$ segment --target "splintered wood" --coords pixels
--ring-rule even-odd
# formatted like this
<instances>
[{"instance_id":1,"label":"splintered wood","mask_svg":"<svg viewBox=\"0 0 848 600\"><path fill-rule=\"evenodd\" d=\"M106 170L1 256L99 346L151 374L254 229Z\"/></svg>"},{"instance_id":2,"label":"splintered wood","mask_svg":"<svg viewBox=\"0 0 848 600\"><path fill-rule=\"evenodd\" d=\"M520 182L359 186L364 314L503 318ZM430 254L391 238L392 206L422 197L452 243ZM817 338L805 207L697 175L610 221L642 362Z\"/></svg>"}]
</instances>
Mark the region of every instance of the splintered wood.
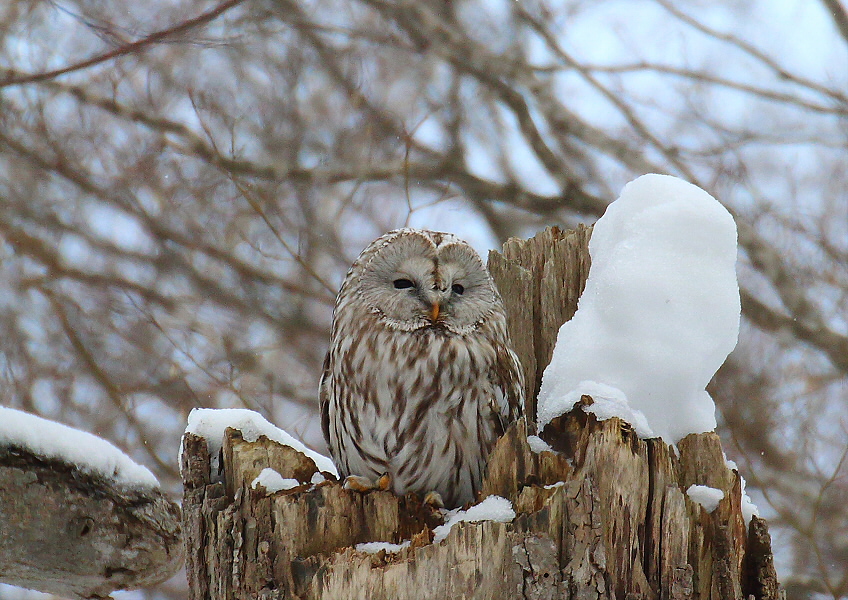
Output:
<instances>
[{"instance_id":1,"label":"splintered wood","mask_svg":"<svg viewBox=\"0 0 848 600\"><path fill-rule=\"evenodd\" d=\"M205 440L187 434L182 458L185 493L183 508L191 598L216 600L249 598L310 599L573 599L777 599L779 595L766 523L755 516L747 528L741 513L740 476L727 468L716 434L690 435L678 444L679 455L660 440L640 440L622 420L598 421L582 408L593 400L584 396L582 403L538 433L554 450L534 453L527 444L528 424L522 420L511 426L492 452L481 496L499 495L511 500L517 516L512 522L459 523L442 542L434 543L432 529L441 522L441 514L412 495L401 497L382 491L363 493L345 490L326 473L327 481L313 484L314 463L294 451L263 438L248 444L235 430L226 432L220 473L211 474ZM490 267L510 313L511 331L534 398L560 324L572 316L588 270L587 229L574 232L547 230L528 242L509 241L503 253L490 256ZM303 483L296 488L270 493L252 482L265 466ZM726 496L710 514L684 492L693 483L722 489ZM375 542L410 543L396 552L357 552L356 543Z\"/></svg>"}]
</instances>

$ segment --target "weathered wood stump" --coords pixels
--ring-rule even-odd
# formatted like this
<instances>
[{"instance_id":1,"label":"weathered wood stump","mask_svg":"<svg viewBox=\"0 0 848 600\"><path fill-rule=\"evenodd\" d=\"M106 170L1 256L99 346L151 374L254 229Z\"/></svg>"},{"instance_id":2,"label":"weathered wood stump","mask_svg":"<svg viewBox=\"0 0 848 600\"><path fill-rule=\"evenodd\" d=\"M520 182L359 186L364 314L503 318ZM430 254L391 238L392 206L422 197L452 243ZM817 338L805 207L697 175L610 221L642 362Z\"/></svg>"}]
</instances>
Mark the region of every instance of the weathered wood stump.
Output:
<instances>
[{"instance_id":1,"label":"weathered wood stump","mask_svg":"<svg viewBox=\"0 0 848 600\"><path fill-rule=\"evenodd\" d=\"M441 516L413 495L398 497L389 492L360 493L344 490L337 481L310 484L315 465L294 450L263 439L250 444L230 429L225 436L220 471L213 474L205 440L187 434L182 459L185 484L184 514L191 599L269 598L290 599L553 599L771 599L779 597L766 524L755 516L747 528L741 512L740 476L727 468L716 434L689 435L678 444L679 455L660 440L640 440L622 420L599 421L582 409L592 399L584 396L582 403L538 432L553 450L534 453L527 444L528 426L523 419L509 428L492 453L481 497L495 494L510 499L517 514L513 522L460 523L441 542L434 544L432 530ZM513 339L528 376L528 389L535 395L560 324L573 313L588 270L587 229L572 232L550 229L526 243L511 240L502 256L493 252L489 265L508 308ZM297 488L271 493L250 484L265 466L303 483ZM711 514L689 499L685 491L692 483L723 489L725 497ZM395 553L356 551L356 543L378 541L397 543L412 542Z\"/></svg>"}]
</instances>

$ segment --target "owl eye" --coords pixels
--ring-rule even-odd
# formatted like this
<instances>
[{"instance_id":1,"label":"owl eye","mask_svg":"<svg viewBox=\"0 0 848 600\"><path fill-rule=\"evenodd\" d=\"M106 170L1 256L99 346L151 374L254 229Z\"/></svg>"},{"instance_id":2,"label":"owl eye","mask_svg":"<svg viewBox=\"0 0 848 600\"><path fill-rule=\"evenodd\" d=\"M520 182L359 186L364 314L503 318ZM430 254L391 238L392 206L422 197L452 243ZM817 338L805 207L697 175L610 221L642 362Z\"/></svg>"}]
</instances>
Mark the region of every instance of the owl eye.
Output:
<instances>
[{"instance_id":1,"label":"owl eye","mask_svg":"<svg viewBox=\"0 0 848 600\"><path fill-rule=\"evenodd\" d=\"M395 289L405 289L410 288L414 285L412 281L408 279L401 278L393 281L393 286L394 284Z\"/></svg>"},{"instance_id":2,"label":"owl eye","mask_svg":"<svg viewBox=\"0 0 848 600\"><path fill-rule=\"evenodd\" d=\"M451 288L454 293L458 295L462 295L464 293L465 287L460 284L456 283L454 284L453 284Z\"/></svg>"}]
</instances>

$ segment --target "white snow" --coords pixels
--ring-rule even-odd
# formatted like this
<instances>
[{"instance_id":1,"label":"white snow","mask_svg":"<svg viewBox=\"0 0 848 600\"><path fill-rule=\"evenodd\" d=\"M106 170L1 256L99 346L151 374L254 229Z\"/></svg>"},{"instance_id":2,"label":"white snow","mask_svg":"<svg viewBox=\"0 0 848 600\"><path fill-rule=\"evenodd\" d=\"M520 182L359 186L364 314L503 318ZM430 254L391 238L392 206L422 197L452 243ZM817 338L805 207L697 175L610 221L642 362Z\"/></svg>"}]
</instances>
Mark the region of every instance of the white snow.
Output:
<instances>
[{"instance_id":1,"label":"white snow","mask_svg":"<svg viewBox=\"0 0 848 600\"><path fill-rule=\"evenodd\" d=\"M749 523L753 516L759 516L759 509L753 502L746 492L746 481L740 474L742 496L741 501L741 510L746 523ZM735 461L728 458L724 455L726 467L738 473L739 469Z\"/></svg>"},{"instance_id":2,"label":"white snow","mask_svg":"<svg viewBox=\"0 0 848 600\"><path fill-rule=\"evenodd\" d=\"M746 492L746 483L744 478L740 474L742 496L741 501L741 510L746 524L750 523L752 517L755 516L759 517L759 509L752 501Z\"/></svg>"},{"instance_id":3,"label":"white snow","mask_svg":"<svg viewBox=\"0 0 848 600\"><path fill-rule=\"evenodd\" d=\"M582 409L586 412L594 413L599 421L607 420L612 417L618 417L631 424L640 438L656 437L642 412L631 407L624 393L619 389L600 383L592 381L581 381L574 389L562 396L555 398L543 406L544 412L540 410L538 415L540 423L546 423L556 417L569 411L580 399L584 395L592 396L594 403Z\"/></svg>"},{"instance_id":4,"label":"white snow","mask_svg":"<svg viewBox=\"0 0 848 600\"><path fill-rule=\"evenodd\" d=\"M701 505L708 513L712 513L718 506L725 495L723 491L719 489L707 486L693 484L685 491L691 500Z\"/></svg>"},{"instance_id":5,"label":"white snow","mask_svg":"<svg viewBox=\"0 0 848 600\"><path fill-rule=\"evenodd\" d=\"M539 436L531 435L527 437L528 444L531 451L537 454L546 451L553 451L551 447L543 440Z\"/></svg>"},{"instance_id":6,"label":"white snow","mask_svg":"<svg viewBox=\"0 0 848 600\"><path fill-rule=\"evenodd\" d=\"M157 479L148 469L134 462L123 452L107 441L92 434L24 412L0 406L0 446L13 446L25 449L37 456L60 461L76 466L80 471L110 479L123 486L131 488L154 488L159 486Z\"/></svg>"},{"instance_id":7,"label":"white snow","mask_svg":"<svg viewBox=\"0 0 848 600\"><path fill-rule=\"evenodd\" d=\"M407 540L399 544L397 544L386 542L369 542L356 544L355 551L375 554L383 550L387 553L395 554L408 547L411 542Z\"/></svg>"},{"instance_id":8,"label":"white snow","mask_svg":"<svg viewBox=\"0 0 848 600\"><path fill-rule=\"evenodd\" d=\"M688 433L701 433L716 428L714 403L704 388L736 344L739 329L740 303L736 272L736 226L730 213L702 189L674 177L652 174L631 181L595 225L589 246L592 262L588 280L574 318L561 327L551 363L546 369L538 399L539 430L551 419L569 410L580 397L581 386L602 386L606 406L595 409L602 414L632 413L639 435L656 436L673 445Z\"/></svg>"},{"instance_id":9,"label":"white snow","mask_svg":"<svg viewBox=\"0 0 848 600\"><path fill-rule=\"evenodd\" d=\"M500 522L510 522L517 516L509 499L494 495L488 497L477 505L472 506L467 510L455 509L447 512L448 519L444 524L434 529L434 543L439 543L447 537L452 527L458 523L463 522L495 521Z\"/></svg>"},{"instance_id":10,"label":"white snow","mask_svg":"<svg viewBox=\"0 0 848 600\"><path fill-rule=\"evenodd\" d=\"M271 440L291 447L312 459L319 470L339 476L331 459L308 448L301 442L285 431L274 426L258 413L245 409L216 409L194 408L189 415L186 432L206 439L212 462L213 471L217 469L217 462L221 449L225 430L229 427L240 431L246 441L253 442L264 436Z\"/></svg>"},{"instance_id":11,"label":"white snow","mask_svg":"<svg viewBox=\"0 0 848 600\"><path fill-rule=\"evenodd\" d=\"M268 494L283 490L288 490L302 485L297 479L289 478L283 478L281 474L272 468L264 468L259 474L251 483L251 488L256 489L260 485L265 489Z\"/></svg>"}]
</instances>

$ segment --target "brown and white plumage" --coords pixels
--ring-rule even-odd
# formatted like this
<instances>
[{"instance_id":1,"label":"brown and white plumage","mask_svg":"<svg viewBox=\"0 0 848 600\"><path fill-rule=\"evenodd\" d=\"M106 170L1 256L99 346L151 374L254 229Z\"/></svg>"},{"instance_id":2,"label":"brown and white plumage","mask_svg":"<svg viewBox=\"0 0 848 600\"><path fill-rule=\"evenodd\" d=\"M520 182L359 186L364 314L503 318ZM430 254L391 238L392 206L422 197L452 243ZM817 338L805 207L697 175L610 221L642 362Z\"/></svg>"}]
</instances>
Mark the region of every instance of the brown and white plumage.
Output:
<instances>
[{"instance_id":1,"label":"brown and white plumage","mask_svg":"<svg viewBox=\"0 0 848 600\"><path fill-rule=\"evenodd\" d=\"M472 501L480 487L488 455L503 428L523 414L523 390L520 364L510 346L503 304L481 259L468 244L450 234L421 230L403 229L390 232L368 246L352 266L337 296L330 345L320 386L320 398L323 432L342 476L359 475L373 480L388 472L396 494L438 492L448 508Z\"/></svg>"}]
</instances>

